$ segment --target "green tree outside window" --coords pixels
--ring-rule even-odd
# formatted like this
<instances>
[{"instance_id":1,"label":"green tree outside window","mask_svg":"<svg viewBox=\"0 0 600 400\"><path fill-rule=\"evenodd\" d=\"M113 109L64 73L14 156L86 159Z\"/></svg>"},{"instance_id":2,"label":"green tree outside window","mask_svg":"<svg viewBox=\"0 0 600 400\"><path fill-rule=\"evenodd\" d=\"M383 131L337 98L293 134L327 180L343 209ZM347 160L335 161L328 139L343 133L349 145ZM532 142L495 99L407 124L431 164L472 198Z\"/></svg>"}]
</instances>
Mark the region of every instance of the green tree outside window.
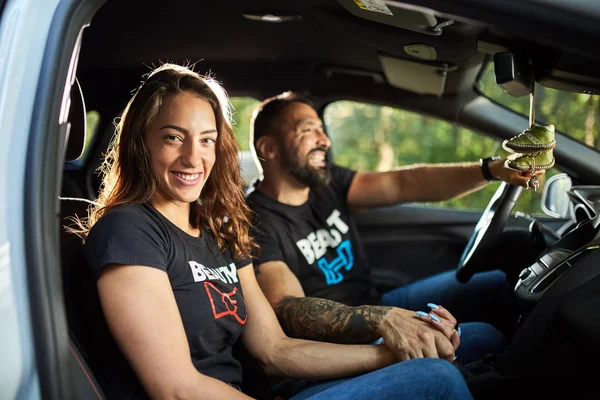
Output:
<instances>
[{"instance_id":1,"label":"green tree outside window","mask_svg":"<svg viewBox=\"0 0 600 400\"><path fill-rule=\"evenodd\" d=\"M384 106L346 101L338 101L326 106L324 117L327 130L332 142L332 153L337 164L361 171L385 171L407 165L419 163L470 162L497 154L501 151L501 142L490 137L442 120L429 117L416 113ZM460 198L441 202L427 203L428 206L470 210L483 210L500 183L492 183L483 189ZM541 189L536 192L531 190L524 191L514 210L534 214L543 214L540 204L541 198ZM546 172L542 181L558 171L553 169Z\"/></svg>"},{"instance_id":2,"label":"green tree outside window","mask_svg":"<svg viewBox=\"0 0 600 400\"><path fill-rule=\"evenodd\" d=\"M549 88L536 84L535 93L535 118L538 123L554 124L557 130L593 148L600 150L600 97L586 94L561 91ZM483 68L477 83L477 90L485 96L506 107L525 116L529 116L529 96L514 98L496 84L493 62L489 62Z\"/></svg>"},{"instance_id":3,"label":"green tree outside window","mask_svg":"<svg viewBox=\"0 0 600 400\"><path fill-rule=\"evenodd\" d=\"M253 110L260 103L257 99L250 97L231 97L230 102L233 107L233 119L232 128L239 142L241 152L242 151L249 151L249 142L250 122Z\"/></svg>"}]
</instances>

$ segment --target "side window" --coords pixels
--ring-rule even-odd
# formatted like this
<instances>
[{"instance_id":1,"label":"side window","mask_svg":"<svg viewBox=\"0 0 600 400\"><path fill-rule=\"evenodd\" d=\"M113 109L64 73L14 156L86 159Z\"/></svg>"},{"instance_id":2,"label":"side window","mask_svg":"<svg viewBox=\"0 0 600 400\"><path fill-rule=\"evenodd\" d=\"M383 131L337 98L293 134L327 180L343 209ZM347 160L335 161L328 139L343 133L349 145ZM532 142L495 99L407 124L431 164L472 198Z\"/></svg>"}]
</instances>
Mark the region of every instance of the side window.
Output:
<instances>
[{"instance_id":1,"label":"side window","mask_svg":"<svg viewBox=\"0 0 600 400\"><path fill-rule=\"evenodd\" d=\"M241 173L246 185L251 185L259 175L258 169L251 155L249 148L250 121L254 108L259 105L260 101L251 97L232 97L229 98L233 109L233 116L232 127L240 146L240 162Z\"/></svg>"},{"instance_id":2,"label":"side window","mask_svg":"<svg viewBox=\"0 0 600 400\"><path fill-rule=\"evenodd\" d=\"M557 131L570 136L590 147L600 150L600 96L594 95L556 90L536 84L535 92L536 98L535 116L537 121L543 123L551 123L555 125ZM494 62L488 62L481 71L476 86L476 90L493 101L525 116L529 116L529 96L525 96L516 98L510 95L497 85L494 70Z\"/></svg>"},{"instance_id":3,"label":"side window","mask_svg":"<svg viewBox=\"0 0 600 400\"><path fill-rule=\"evenodd\" d=\"M100 120L100 115L98 111L94 110L86 111L86 134L84 147L83 152L81 159L85 159L90 149L93 138L94 138L98 128Z\"/></svg>"},{"instance_id":4,"label":"side window","mask_svg":"<svg viewBox=\"0 0 600 400\"><path fill-rule=\"evenodd\" d=\"M69 163L77 167L83 165L84 161L88 155L92 144L96 134L99 127L100 119L100 115L98 111L94 110L90 110L86 112L86 132L85 141L82 153L80 158Z\"/></svg>"},{"instance_id":5,"label":"side window","mask_svg":"<svg viewBox=\"0 0 600 400\"><path fill-rule=\"evenodd\" d=\"M260 101L251 97L235 97L230 97L230 101L233 107L233 121L232 128L239 142L241 151L249 151L249 143L250 121L254 108L259 105Z\"/></svg>"},{"instance_id":6,"label":"side window","mask_svg":"<svg viewBox=\"0 0 600 400\"><path fill-rule=\"evenodd\" d=\"M327 105L324 114L324 121L332 143L332 153L337 164L360 171L385 171L408 165L422 163L471 162L503 152L500 141L449 122L390 107L347 101L338 101ZM492 183L481 190L453 200L426 204L433 207L446 207L468 210L483 210L500 183ZM532 190L524 191L514 210L528 213L544 215L540 205L541 199L541 188L536 193ZM539 181L542 186L544 180L558 172L553 168Z\"/></svg>"}]
</instances>

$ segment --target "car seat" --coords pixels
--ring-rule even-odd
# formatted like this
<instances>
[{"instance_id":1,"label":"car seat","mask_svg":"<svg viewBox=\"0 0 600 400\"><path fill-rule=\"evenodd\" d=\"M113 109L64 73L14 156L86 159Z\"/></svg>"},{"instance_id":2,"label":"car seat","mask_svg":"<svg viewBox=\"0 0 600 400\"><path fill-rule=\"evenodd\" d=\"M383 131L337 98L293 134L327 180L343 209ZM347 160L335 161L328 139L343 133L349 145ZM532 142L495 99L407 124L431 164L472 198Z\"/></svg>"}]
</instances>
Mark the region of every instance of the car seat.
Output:
<instances>
[{"instance_id":1,"label":"car seat","mask_svg":"<svg viewBox=\"0 0 600 400\"><path fill-rule=\"evenodd\" d=\"M85 340L85 331L81 320L76 317L80 314L76 311L81 304L79 294L86 289L79 284L79 273L83 270L79 253L80 241L75 235L68 233L62 226L67 223L68 217L76 215L82 216L86 215L88 201L71 197L60 197L60 204L61 210L60 233L63 293L67 315L68 329L69 362L68 367L73 398L82 399L92 399L105 400L105 396L92 372L83 344ZM79 81L76 79L71 89L71 103L69 113L67 135L65 147L65 161L75 160L80 157L83 151L85 140L85 106ZM63 182L63 189L76 187L69 182Z\"/></svg>"}]
</instances>

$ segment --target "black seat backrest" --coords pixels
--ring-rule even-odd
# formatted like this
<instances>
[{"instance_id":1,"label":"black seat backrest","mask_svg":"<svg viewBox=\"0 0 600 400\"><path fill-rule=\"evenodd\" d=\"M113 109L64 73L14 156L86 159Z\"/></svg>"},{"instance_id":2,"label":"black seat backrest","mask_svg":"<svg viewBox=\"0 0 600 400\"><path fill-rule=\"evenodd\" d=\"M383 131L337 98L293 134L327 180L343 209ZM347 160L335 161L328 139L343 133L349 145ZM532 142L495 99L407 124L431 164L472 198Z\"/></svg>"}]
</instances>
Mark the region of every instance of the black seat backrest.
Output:
<instances>
[{"instance_id":1,"label":"black seat backrest","mask_svg":"<svg viewBox=\"0 0 600 400\"><path fill-rule=\"evenodd\" d=\"M90 202L84 199L70 198L60 198L61 212L59 226L63 288L64 299L67 316L69 339L69 355L68 364L71 387L73 398L80 399L95 399L102 400L106 398L92 372L88 358L84 349L87 337L82 310L83 304L82 295L90 290L83 275L86 271L81 255L81 239L65 229L65 225L72 225L72 217L77 216L82 218L87 216L87 209ZM77 159L82 155L85 143L86 132L85 105L81 88L76 78L71 90L70 96L69 125L65 146L65 161L72 161ZM63 181L63 195L74 195L72 188L77 186L71 182ZM71 188L66 193L64 188Z\"/></svg>"},{"instance_id":2,"label":"black seat backrest","mask_svg":"<svg viewBox=\"0 0 600 400\"><path fill-rule=\"evenodd\" d=\"M104 393L93 374L93 363L87 350L92 346L90 332L93 327L88 324L89 320L87 306L90 302L85 298L96 294L90 278L81 253L82 246L81 239L74 234L69 232L65 227L73 224L72 216L86 217L88 201L81 199L61 198L61 218L60 229L61 257L63 288L69 335L69 364L72 389L77 398L86 399L105 399Z\"/></svg>"},{"instance_id":3,"label":"black seat backrest","mask_svg":"<svg viewBox=\"0 0 600 400\"><path fill-rule=\"evenodd\" d=\"M94 375L94 361L90 351L94 347L92 330L97 328L93 323L92 313L98 312L89 306L96 303L96 291L93 281L83 259L81 239L65 227L74 226L73 217L84 218L87 214L87 209L91 203L88 199L61 198L60 237L63 289L69 334L69 348L72 389L75 394L89 393L87 397L79 396L76 398L105 399L103 391Z\"/></svg>"},{"instance_id":4,"label":"black seat backrest","mask_svg":"<svg viewBox=\"0 0 600 400\"><path fill-rule=\"evenodd\" d=\"M99 400L104 400L106 399L101 389L93 375L83 355L79 350L79 345L70 336L69 341L69 353L68 366L73 398L90 400L94 399Z\"/></svg>"},{"instance_id":5,"label":"black seat backrest","mask_svg":"<svg viewBox=\"0 0 600 400\"><path fill-rule=\"evenodd\" d=\"M84 333L79 321L82 317L80 307L82 306L83 294L90 289L86 274L87 273L81 251L82 244L81 239L76 235L68 231L67 226L73 226L73 216L85 217L87 213L87 208L90 203L84 199L62 198L60 200L61 207L60 234L63 290L70 333L74 336L78 343L84 342L80 338Z\"/></svg>"}]
</instances>

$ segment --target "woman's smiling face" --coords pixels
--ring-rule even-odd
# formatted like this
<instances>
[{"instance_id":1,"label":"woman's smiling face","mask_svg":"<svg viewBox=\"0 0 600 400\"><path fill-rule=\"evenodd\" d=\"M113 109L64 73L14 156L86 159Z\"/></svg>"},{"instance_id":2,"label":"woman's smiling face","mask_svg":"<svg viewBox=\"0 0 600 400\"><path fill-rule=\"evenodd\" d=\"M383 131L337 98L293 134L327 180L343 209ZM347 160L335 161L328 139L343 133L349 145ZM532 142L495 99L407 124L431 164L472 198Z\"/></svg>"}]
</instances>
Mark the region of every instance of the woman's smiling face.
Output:
<instances>
[{"instance_id":1,"label":"woman's smiling face","mask_svg":"<svg viewBox=\"0 0 600 400\"><path fill-rule=\"evenodd\" d=\"M211 105L205 100L189 92L166 96L157 116L144 133L144 143L149 154L151 170L157 179L157 191L154 195L153 201L161 199L177 204L190 203L198 199L214 165L216 157L216 145L218 133L215 116Z\"/></svg>"}]
</instances>

